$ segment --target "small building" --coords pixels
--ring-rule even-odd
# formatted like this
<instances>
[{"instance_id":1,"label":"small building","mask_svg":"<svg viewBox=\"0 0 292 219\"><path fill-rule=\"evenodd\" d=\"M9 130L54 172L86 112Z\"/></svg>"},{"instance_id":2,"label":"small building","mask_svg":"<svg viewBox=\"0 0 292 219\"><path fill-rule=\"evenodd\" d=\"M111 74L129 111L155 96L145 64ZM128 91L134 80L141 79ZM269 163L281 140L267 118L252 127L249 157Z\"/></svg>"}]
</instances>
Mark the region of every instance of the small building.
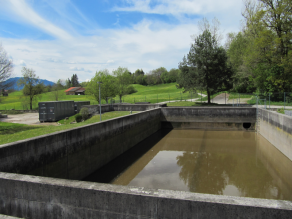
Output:
<instances>
[{"instance_id":1,"label":"small building","mask_svg":"<svg viewBox=\"0 0 292 219\"><path fill-rule=\"evenodd\" d=\"M85 95L85 88L79 87L72 87L70 88L66 90L65 89L66 95Z\"/></svg>"}]
</instances>

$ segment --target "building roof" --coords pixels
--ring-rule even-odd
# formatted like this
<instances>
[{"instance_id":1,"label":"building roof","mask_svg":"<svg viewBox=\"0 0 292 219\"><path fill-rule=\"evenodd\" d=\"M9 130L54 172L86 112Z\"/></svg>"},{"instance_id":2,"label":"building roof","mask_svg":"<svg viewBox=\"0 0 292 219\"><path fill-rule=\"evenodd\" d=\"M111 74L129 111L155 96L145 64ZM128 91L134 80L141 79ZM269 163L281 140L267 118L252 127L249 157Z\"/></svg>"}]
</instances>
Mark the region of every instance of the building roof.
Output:
<instances>
[{"instance_id":1,"label":"building roof","mask_svg":"<svg viewBox=\"0 0 292 219\"><path fill-rule=\"evenodd\" d=\"M64 92L69 92L69 91L75 92L78 91L78 92L83 92L85 89L81 87L72 87L66 90ZM80 91L79 90L80 90Z\"/></svg>"}]
</instances>

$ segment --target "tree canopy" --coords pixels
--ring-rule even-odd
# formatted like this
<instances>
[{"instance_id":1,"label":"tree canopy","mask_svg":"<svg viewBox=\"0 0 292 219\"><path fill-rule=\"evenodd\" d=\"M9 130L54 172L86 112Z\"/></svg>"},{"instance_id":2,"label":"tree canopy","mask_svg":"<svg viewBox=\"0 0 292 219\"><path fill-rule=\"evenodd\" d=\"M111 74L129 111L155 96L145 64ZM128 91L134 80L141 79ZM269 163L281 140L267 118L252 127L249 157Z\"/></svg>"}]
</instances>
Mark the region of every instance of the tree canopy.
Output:
<instances>
[{"instance_id":1,"label":"tree canopy","mask_svg":"<svg viewBox=\"0 0 292 219\"><path fill-rule=\"evenodd\" d=\"M32 110L33 101L35 101L38 96L44 91L44 86L42 82L41 84L39 77L36 75L34 70L24 67L22 69L22 79L21 77L18 81L18 86L22 86L23 85L24 87L22 91L24 96L28 98L29 102L30 110Z\"/></svg>"},{"instance_id":2,"label":"tree canopy","mask_svg":"<svg viewBox=\"0 0 292 219\"><path fill-rule=\"evenodd\" d=\"M115 84L116 82L116 78L109 74L108 70L106 69L98 72L96 72L95 76L91 79L87 85L86 90L86 94L92 95L99 103L99 85L100 87L101 95L101 99L103 99L108 103L109 98L115 97L117 93ZM100 85L96 82L102 82Z\"/></svg>"},{"instance_id":3,"label":"tree canopy","mask_svg":"<svg viewBox=\"0 0 292 219\"><path fill-rule=\"evenodd\" d=\"M11 61L7 55L6 51L4 49L0 43L0 88L1 90L7 88L11 86L13 84L9 84L5 83L4 82L11 77L12 72L13 68L13 64L12 59Z\"/></svg>"},{"instance_id":4,"label":"tree canopy","mask_svg":"<svg viewBox=\"0 0 292 219\"><path fill-rule=\"evenodd\" d=\"M132 77L130 73L129 75L129 71L127 68L119 67L119 68L113 71L114 76L116 77L116 81L115 85L116 89L116 94L119 96L120 100L121 101L122 101L122 97L127 94L128 94L129 88L128 88L131 83L132 85Z\"/></svg>"},{"instance_id":5,"label":"tree canopy","mask_svg":"<svg viewBox=\"0 0 292 219\"><path fill-rule=\"evenodd\" d=\"M210 103L210 95L215 92L230 89L231 85L232 70L227 64L227 56L226 52L224 48L219 46L215 35L211 34L211 33L207 28L199 36L195 38L195 42L191 46L190 51L186 58L185 56L182 62L179 63L179 69L182 71L178 80L179 87L183 87L185 91L206 90L208 95L208 103Z\"/></svg>"}]
</instances>

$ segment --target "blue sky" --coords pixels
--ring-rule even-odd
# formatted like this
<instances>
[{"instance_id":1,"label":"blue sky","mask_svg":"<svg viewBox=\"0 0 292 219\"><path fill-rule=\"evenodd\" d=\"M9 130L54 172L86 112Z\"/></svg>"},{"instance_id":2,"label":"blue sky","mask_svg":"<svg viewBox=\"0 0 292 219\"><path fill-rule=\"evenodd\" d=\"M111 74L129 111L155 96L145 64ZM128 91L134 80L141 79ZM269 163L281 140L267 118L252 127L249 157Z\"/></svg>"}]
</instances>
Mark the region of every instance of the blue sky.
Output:
<instances>
[{"instance_id":1,"label":"blue sky","mask_svg":"<svg viewBox=\"0 0 292 219\"><path fill-rule=\"evenodd\" d=\"M198 21L204 17L211 21L215 16L221 23L220 29L224 37L229 32L237 32L240 28L241 12L243 5L242 0L179 0L88 0L84 1L78 0L0 0L0 42L15 64L14 76L21 76L21 68L25 66L34 69L40 78L55 81L68 78L73 74L77 74L81 82L93 77L96 71L106 68L112 71L120 66L126 67L132 72L139 68L147 72L162 66L168 69L176 68L184 55L188 53L192 40L191 35L197 35L201 32L198 27Z\"/></svg>"}]
</instances>

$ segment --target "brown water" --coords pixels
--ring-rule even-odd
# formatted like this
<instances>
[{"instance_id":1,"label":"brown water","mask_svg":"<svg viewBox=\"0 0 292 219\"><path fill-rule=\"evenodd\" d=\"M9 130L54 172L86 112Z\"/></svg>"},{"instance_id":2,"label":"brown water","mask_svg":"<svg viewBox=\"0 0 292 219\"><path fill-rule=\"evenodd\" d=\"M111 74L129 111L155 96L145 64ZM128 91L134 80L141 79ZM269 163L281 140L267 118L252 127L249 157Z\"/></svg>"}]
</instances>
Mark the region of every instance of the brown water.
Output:
<instances>
[{"instance_id":1,"label":"brown water","mask_svg":"<svg viewBox=\"0 0 292 219\"><path fill-rule=\"evenodd\" d=\"M149 188L178 190L202 193L271 199L292 200L292 162L261 136L253 132L231 131L182 130L161 130L156 133L104 167L89 176L83 180L90 181L144 187Z\"/></svg>"}]
</instances>

